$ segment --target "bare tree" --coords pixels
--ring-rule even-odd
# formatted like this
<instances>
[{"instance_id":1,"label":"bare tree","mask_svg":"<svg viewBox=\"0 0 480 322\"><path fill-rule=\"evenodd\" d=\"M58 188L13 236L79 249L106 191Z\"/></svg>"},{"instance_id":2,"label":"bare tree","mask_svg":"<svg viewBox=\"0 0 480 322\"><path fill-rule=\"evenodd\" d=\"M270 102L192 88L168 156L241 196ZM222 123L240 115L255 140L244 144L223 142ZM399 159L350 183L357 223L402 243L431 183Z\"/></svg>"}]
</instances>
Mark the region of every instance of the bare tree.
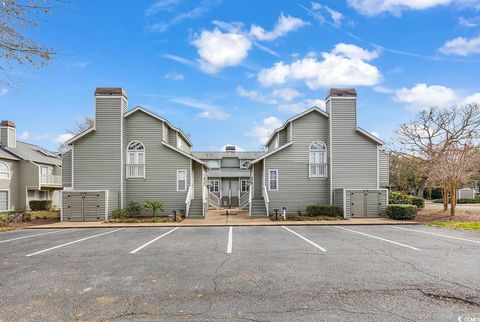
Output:
<instances>
[{"instance_id":1,"label":"bare tree","mask_svg":"<svg viewBox=\"0 0 480 322\"><path fill-rule=\"evenodd\" d=\"M32 29L37 28L40 22L46 19L49 14L56 3L63 2L60 0L0 0L0 82L6 85L10 85L12 79L11 75L11 71L14 65L27 65L37 67L42 67L49 61L54 53L52 49L40 45L28 35Z\"/></svg>"},{"instance_id":2,"label":"bare tree","mask_svg":"<svg viewBox=\"0 0 480 322\"><path fill-rule=\"evenodd\" d=\"M475 103L461 106L441 109L436 107L420 112L416 119L410 123L402 124L397 132L399 143L403 146L404 152L425 160L428 180L443 187L444 205L444 210L448 210L448 203L449 197L451 202L451 214L455 215L457 189L463 183L469 180L478 172L479 162L480 116L480 106Z\"/></svg>"},{"instance_id":3,"label":"bare tree","mask_svg":"<svg viewBox=\"0 0 480 322\"><path fill-rule=\"evenodd\" d=\"M392 152L390 155L390 183L398 189L408 194L414 188L417 195L424 187L426 181L425 170L425 164L424 160L418 157Z\"/></svg>"},{"instance_id":4,"label":"bare tree","mask_svg":"<svg viewBox=\"0 0 480 322\"><path fill-rule=\"evenodd\" d=\"M67 130L67 133L69 133L73 135L76 135L94 126L95 122L96 121L92 118L88 116L83 116L83 119L80 121L76 122L75 127L75 128Z\"/></svg>"}]
</instances>

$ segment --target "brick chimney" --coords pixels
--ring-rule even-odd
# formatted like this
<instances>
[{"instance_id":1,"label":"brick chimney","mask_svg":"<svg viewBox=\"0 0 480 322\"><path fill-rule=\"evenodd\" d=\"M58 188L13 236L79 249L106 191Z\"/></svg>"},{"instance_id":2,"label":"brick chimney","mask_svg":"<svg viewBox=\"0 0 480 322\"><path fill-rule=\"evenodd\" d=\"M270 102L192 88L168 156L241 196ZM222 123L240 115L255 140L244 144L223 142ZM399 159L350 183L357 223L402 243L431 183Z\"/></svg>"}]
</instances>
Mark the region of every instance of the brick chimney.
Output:
<instances>
[{"instance_id":1,"label":"brick chimney","mask_svg":"<svg viewBox=\"0 0 480 322\"><path fill-rule=\"evenodd\" d=\"M16 148L16 126L14 122L9 120L5 120L0 122L0 145L11 148Z\"/></svg>"}]
</instances>

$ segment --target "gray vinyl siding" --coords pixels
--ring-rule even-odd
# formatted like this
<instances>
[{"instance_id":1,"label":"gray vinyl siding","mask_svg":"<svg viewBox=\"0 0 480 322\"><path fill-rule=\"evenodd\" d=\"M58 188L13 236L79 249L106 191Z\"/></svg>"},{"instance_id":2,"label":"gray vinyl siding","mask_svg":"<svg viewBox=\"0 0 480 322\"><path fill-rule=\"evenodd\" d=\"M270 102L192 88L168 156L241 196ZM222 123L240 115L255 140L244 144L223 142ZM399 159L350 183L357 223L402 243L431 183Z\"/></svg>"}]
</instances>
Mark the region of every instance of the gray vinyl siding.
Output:
<instances>
[{"instance_id":1,"label":"gray vinyl siding","mask_svg":"<svg viewBox=\"0 0 480 322\"><path fill-rule=\"evenodd\" d=\"M221 168L239 168L240 166L240 160L237 158L228 158L226 157L221 159Z\"/></svg>"},{"instance_id":2,"label":"gray vinyl siding","mask_svg":"<svg viewBox=\"0 0 480 322\"><path fill-rule=\"evenodd\" d=\"M169 133L168 140L167 142L174 147L177 147L177 133L173 129L169 128ZM164 126L168 127L167 125Z\"/></svg>"},{"instance_id":3,"label":"gray vinyl siding","mask_svg":"<svg viewBox=\"0 0 480 322\"><path fill-rule=\"evenodd\" d=\"M39 188L39 166L33 163L25 161L23 161L18 164L19 181L18 182L18 204L20 210L28 209L26 192L27 194L27 189L31 189L38 190Z\"/></svg>"},{"instance_id":4,"label":"gray vinyl siding","mask_svg":"<svg viewBox=\"0 0 480 322\"><path fill-rule=\"evenodd\" d=\"M109 212L120 207L121 175L122 177L121 161L123 149L121 145L122 137L121 129L123 125L123 115L126 109L126 101L120 97L96 97L96 112L95 131L81 138L74 143L73 152L74 182L74 190L109 190Z\"/></svg>"},{"instance_id":5,"label":"gray vinyl siding","mask_svg":"<svg viewBox=\"0 0 480 322\"><path fill-rule=\"evenodd\" d=\"M334 192L334 205L341 209L342 213L343 213L344 209L344 189L335 189Z\"/></svg>"},{"instance_id":6,"label":"gray vinyl siding","mask_svg":"<svg viewBox=\"0 0 480 322\"><path fill-rule=\"evenodd\" d=\"M197 199L202 200L202 190L203 186L202 181L203 166L197 162L192 161L192 165L194 178L194 199Z\"/></svg>"},{"instance_id":7,"label":"gray vinyl siding","mask_svg":"<svg viewBox=\"0 0 480 322\"><path fill-rule=\"evenodd\" d=\"M19 180L19 176L18 165L21 161L17 161L5 159L0 159L0 162L6 163L10 170L10 179L0 179L0 190L9 190L9 195L10 201L9 208L12 210L24 209L24 207L20 207L18 195Z\"/></svg>"},{"instance_id":8,"label":"gray vinyl siding","mask_svg":"<svg viewBox=\"0 0 480 322\"><path fill-rule=\"evenodd\" d=\"M284 129L280 131L279 132L279 146L281 146L287 143L288 142L287 139L287 131L288 130Z\"/></svg>"},{"instance_id":9,"label":"gray vinyl siding","mask_svg":"<svg viewBox=\"0 0 480 322\"><path fill-rule=\"evenodd\" d=\"M182 150L188 153L190 153L191 149L188 143L184 140L180 134L179 133L178 140L180 140L180 141L182 145Z\"/></svg>"},{"instance_id":10,"label":"gray vinyl siding","mask_svg":"<svg viewBox=\"0 0 480 322\"><path fill-rule=\"evenodd\" d=\"M165 214L170 215L173 210L185 210L185 204L188 188L190 184L190 158L179 153L162 144L160 139L163 135L162 122L142 112L137 112L126 117L126 143L136 140L142 142L145 147L146 178L126 179L125 202L133 201L143 204L147 200L155 200L164 203L165 210ZM187 170L187 191L183 191L177 192L177 170Z\"/></svg>"},{"instance_id":11,"label":"gray vinyl siding","mask_svg":"<svg viewBox=\"0 0 480 322\"><path fill-rule=\"evenodd\" d=\"M3 127L1 128L0 129L0 144L4 146L11 147L16 147L16 130L15 128L7 127Z\"/></svg>"},{"instance_id":12,"label":"gray vinyl siding","mask_svg":"<svg viewBox=\"0 0 480 322\"><path fill-rule=\"evenodd\" d=\"M380 188L390 187L389 186L389 155L386 151L379 150L379 184Z\"/></svg>"},{"instance_id":13,"label":"gray vinyl siding","mask_svg":"<svg viewBox=\"0 0 480 322\"><path fill-rule=\"evenodd\" d=\"M339 188L362 189L377 189L377 144L356 131L356 100L352 99L343 99L333 98L328 104L327 108L330 110L332 135L331 141L332 147L330 148L333 161L332 164L332 190ZM294 132L298 128L294 125Z\"/></svg>"},{"instance_id":14,"label":"gray vinyl siding","mask_svg":"<svg viewBox=\"0 0 480 322\"><path fill-rule=\"evenodd\" d=\"M162 122L163 130L163 141L167 142L168 144L169 140L169 133L170 131L168 127L165 123Z\"/></svg>"},{"instance_id":15,"label":"gray vinyl siding","mask_svg":"<svg viewBox=\"0 0 480 322\"><path fill-rule=\"evenodd\" d=\"M312 112L293 121L294 136L293 137L293 144L266 158L265 163L265 181L267 188L270 202L269 206L270 210L286 205L290 211L305 210L306 206L317 203L329 203L329 182L328 178L309 178L309 146L314 141L321 141L328 145L328 119L317 112ZM273 169L278 170L278 191L268 191L268 170Z\"/></svg>"},{"instance_id":16,"label":"gray vinyl siding","mask_svg":"<svg viewBox=\"0 0 480 322\"><path fill-rule=\"evenodd\" d=\"M63 187L71 187L72 185L72 152L71 150L62 154L62 183Z\"/></svg>"},{"instance_id":17,"label":"gray vinyl siding","mask_svg":"<svg viewBox=\"0 0 480 322\"><path fill-rule=\"evenodd\" d=\"M289 124L286 129L286 141L289 142L292 140L292 133L293 135L292 127L293 129L292 123L289 123Z\"/></svg>"},{"instance_id":18,"label":"gray vinyl siding","mask_svg":"<svg viewBox=\"0 0 480 322\"><path fill-rule=\"evenodd\" d=\"M254 169L254 176L253 189L254 187L253 195L253 199L261 199L262 197L262 189L263 181L262 183L263 165L263 161L260 161L253 165Z\"/></svg>"}]
</instances>

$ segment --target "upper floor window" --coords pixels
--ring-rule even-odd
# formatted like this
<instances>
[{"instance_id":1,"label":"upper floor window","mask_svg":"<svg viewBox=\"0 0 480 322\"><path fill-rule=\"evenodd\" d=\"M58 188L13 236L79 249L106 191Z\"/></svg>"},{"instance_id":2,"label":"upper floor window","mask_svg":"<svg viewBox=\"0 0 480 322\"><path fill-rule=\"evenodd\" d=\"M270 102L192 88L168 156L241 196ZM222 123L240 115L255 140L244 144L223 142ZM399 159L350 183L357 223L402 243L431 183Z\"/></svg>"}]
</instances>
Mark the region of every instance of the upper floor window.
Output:
<instances>
[{"instance_id":1,"label":"upper floor window","mask_svg":"<svg viewBox=\"0 0 480 322\"><path fill-rule=\"evenodd\" d=\"M219 180L210 180L209 183L210 183L209 188L210 191L213 192L219 192Z\"/></svg>"},{"instance_id":2,"label":"upper floor window","mask_svg":"<svg viewBox=\"0 0 480 322\"><path fill-rule=\"evenodd\" d=\"M268 186L270 191L277 191L278 189L278 170L275 170L272 169L268 170Z\"/></svg>"},{"instance_id":3,"label":"upper floor window","mask_svg":"<svg viewBox=\"0 0 480 322\"><path fill-rule=\"evenodd\" d=\"M207 161L207 165L208 165L210 169L218 169L220 168L220 164L219 160L209 160Z\"/></svg>"},{"instance_id":4,"label":"upper floor window","mask_svg":"<svg viewBox=\"0 0 480 322\"><path fill-rule=\"evenodd\" d=\"M242 160L240 166L243 169L247 169L250 163L250 161L248 160Z\"/></svg>"},{"instance_id":5,"label":"upper floor window","mask_svg":"<svg viewBox=\"0 0 480 322\"><path fill-rule=\"evenodd\" d=\"M181 139L179 134L177 132L177 148L181 150L184 150L183 142L182 139Z\"/></svg>"},{"instance_id":6,"label":"upper floor window","mask_svg":"<svg viewBox=\"0 0 480 322\"><path fill-rule=\"evenodd\" d=\"M145 178L145 147L141 142L137 141L133 141L127 146L126 165L126 178Z\"/></svg>"},{"instance_id":7,"label":"upper floor window","mask_svg":"<svg viewBox=\"0 0 480 322\"><path fill-rule=\"evenodd\" d=\"M277 149L279 146L279 135L278 132L274 140L274 144L273 149Z\"/></svg>"},{"instance_id":8,"label":"upper floor window","mask_svg":"<svg viewBox=\"0 0 480 322\"><path fill-rule=\"evenodd\" d=\"M325 144L321 142L312 142L309 147L309 177L327 177L327 149Z\"/></svg>"},{"instance_id":9,"label":"upper floor window","mask_svg":"<svg viewBox=\"0 0 480 322\"><path fill-rule=\"evenodd\" d=\"M10 170L8 166L5 162L0 162L0 179L10 179Z\"/></svg>"},{"instance_id":10,"label":"upper floor window","mask_svg":"<svg viewBox=\"0 0 480 322\"><path fill-rule=\"evenodd\" d=\"M248 192L249 190L249 181L247 180L241 180L241 190L242 194L244 192Z\"/></svg>"}]
</instances>

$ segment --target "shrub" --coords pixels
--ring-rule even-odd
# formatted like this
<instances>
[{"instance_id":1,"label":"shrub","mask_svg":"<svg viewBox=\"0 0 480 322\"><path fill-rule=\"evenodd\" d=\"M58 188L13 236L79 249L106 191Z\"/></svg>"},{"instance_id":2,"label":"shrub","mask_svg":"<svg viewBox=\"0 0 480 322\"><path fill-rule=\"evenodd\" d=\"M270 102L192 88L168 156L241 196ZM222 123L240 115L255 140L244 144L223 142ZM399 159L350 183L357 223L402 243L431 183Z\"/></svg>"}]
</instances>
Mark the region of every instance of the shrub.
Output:
<instances>
[{"instance_id":1,"label":"shrub","mask_svg":"<svg viewBox=\"0 0 480 322\"><path fill-rule=\"evenodd\" d=\"M442 204L443 203L443 199L435 199L431 201L434 203L438 203Z\"/></svg>"},{"instance_id":2,"label":"shrub","mask_svg":"<svg viewBox=\"0 0 480 322\"><path fill-rule=\"evenodd\" d=\"M164 204L158 201L145 201L144 206L145 208L150 210L152 213L152 217L156 217L155 216L157 210L163 211L164 209Z\"/></svg>"},{"instance_id":3,"label":"shrub","mask_svg":"<svg viewBox=\"0 0 480 322\"><path fill-rule=\"evenodd\" d=\"M110 217L115 218L121 218L125 217L126 213L127 212L123 209L117 209L112 211L112 216Z\"/></svg>"},{"instance_id":4,"label":"shrub","mask_svg":"<svg viewBox=\"0 0 480 322\"><path fill-rule=\"evenodd\" d=\"M402 192L396 191L390 191L389 194L389 203L392 204L411 204L411 196L408 195Z\"/></svg>"},{"instance_id":5,"label":"shrub","mask_svg":"<svg viewBox=\"0 0 480 322\"><path fill-rule=\"evenodd\" d=\"M457 203L460 204L465 204L480 203L480 198L476 198L472 199L468 198L461 198L457 200Z\"/></svg>"},{"instance_id":6,"label":"shrub","mask_svg":"<svg viewBox=\"0 0 480 322\"><path fill-rule=\"evenodd\" d=\"M328 216L332 217L341 216L341 211L339 207L333 205L325 204L314 204L316 205L311 205L306 207L306 214L309 216Z\"/></svg>"},{"instance_id":7,"label":"shrub","mask_svg":"<svg viewBox=\"0 0 480 322\"><path fill-rule=\"evenodd\" d=\"M443 192L442 187L434 186L436 187L426 187L424 190L424 198L427 199L442 199L443 197Z\"/></svg>"},{"instance_id":8,"label":"shrub","mask_svg":"<svg viewBox=\"0 0 480 322\"><path fill-rule=\"evenodd\" d=\"M424 208L425 206L425 201L424 199L420 197L410 196L410 204L417 206L418 209Z\"/></svg>"},{"instance_id":9,"label":"shrub","mask_svg":"<svg viewBox=\"0 0 480 322\"><path fill-rule=\"evenodd\" d=\"M131 216L137 216L139 215L141 210L142 210L142 206L137 202L131 201L127 204L127 208L126 213Z\"/></svg>"},{"instance_id":10,"label":"shrub","mask_svg":"<svg viewBox=\"0 0 480 322\"><path fill-rule=\"evenodd\" d=\"M395 204L391 205L388 205L386 211L388 217L393 219L402 220L408 220L415 219L417 212L417 208L415 205L403 204Z\"/></svg>"},{"instance_id":11,"label":"shrub","mask_svg":"<svg viewBox=\"0 0 480 322\"><path fill-rule=\"evenodd\" d=\"M30 208L32 211L36 211L47 210L47 211L51 210L52 206L52 200L30 200L29 203Z\"/></svg>"}]
</instances>

